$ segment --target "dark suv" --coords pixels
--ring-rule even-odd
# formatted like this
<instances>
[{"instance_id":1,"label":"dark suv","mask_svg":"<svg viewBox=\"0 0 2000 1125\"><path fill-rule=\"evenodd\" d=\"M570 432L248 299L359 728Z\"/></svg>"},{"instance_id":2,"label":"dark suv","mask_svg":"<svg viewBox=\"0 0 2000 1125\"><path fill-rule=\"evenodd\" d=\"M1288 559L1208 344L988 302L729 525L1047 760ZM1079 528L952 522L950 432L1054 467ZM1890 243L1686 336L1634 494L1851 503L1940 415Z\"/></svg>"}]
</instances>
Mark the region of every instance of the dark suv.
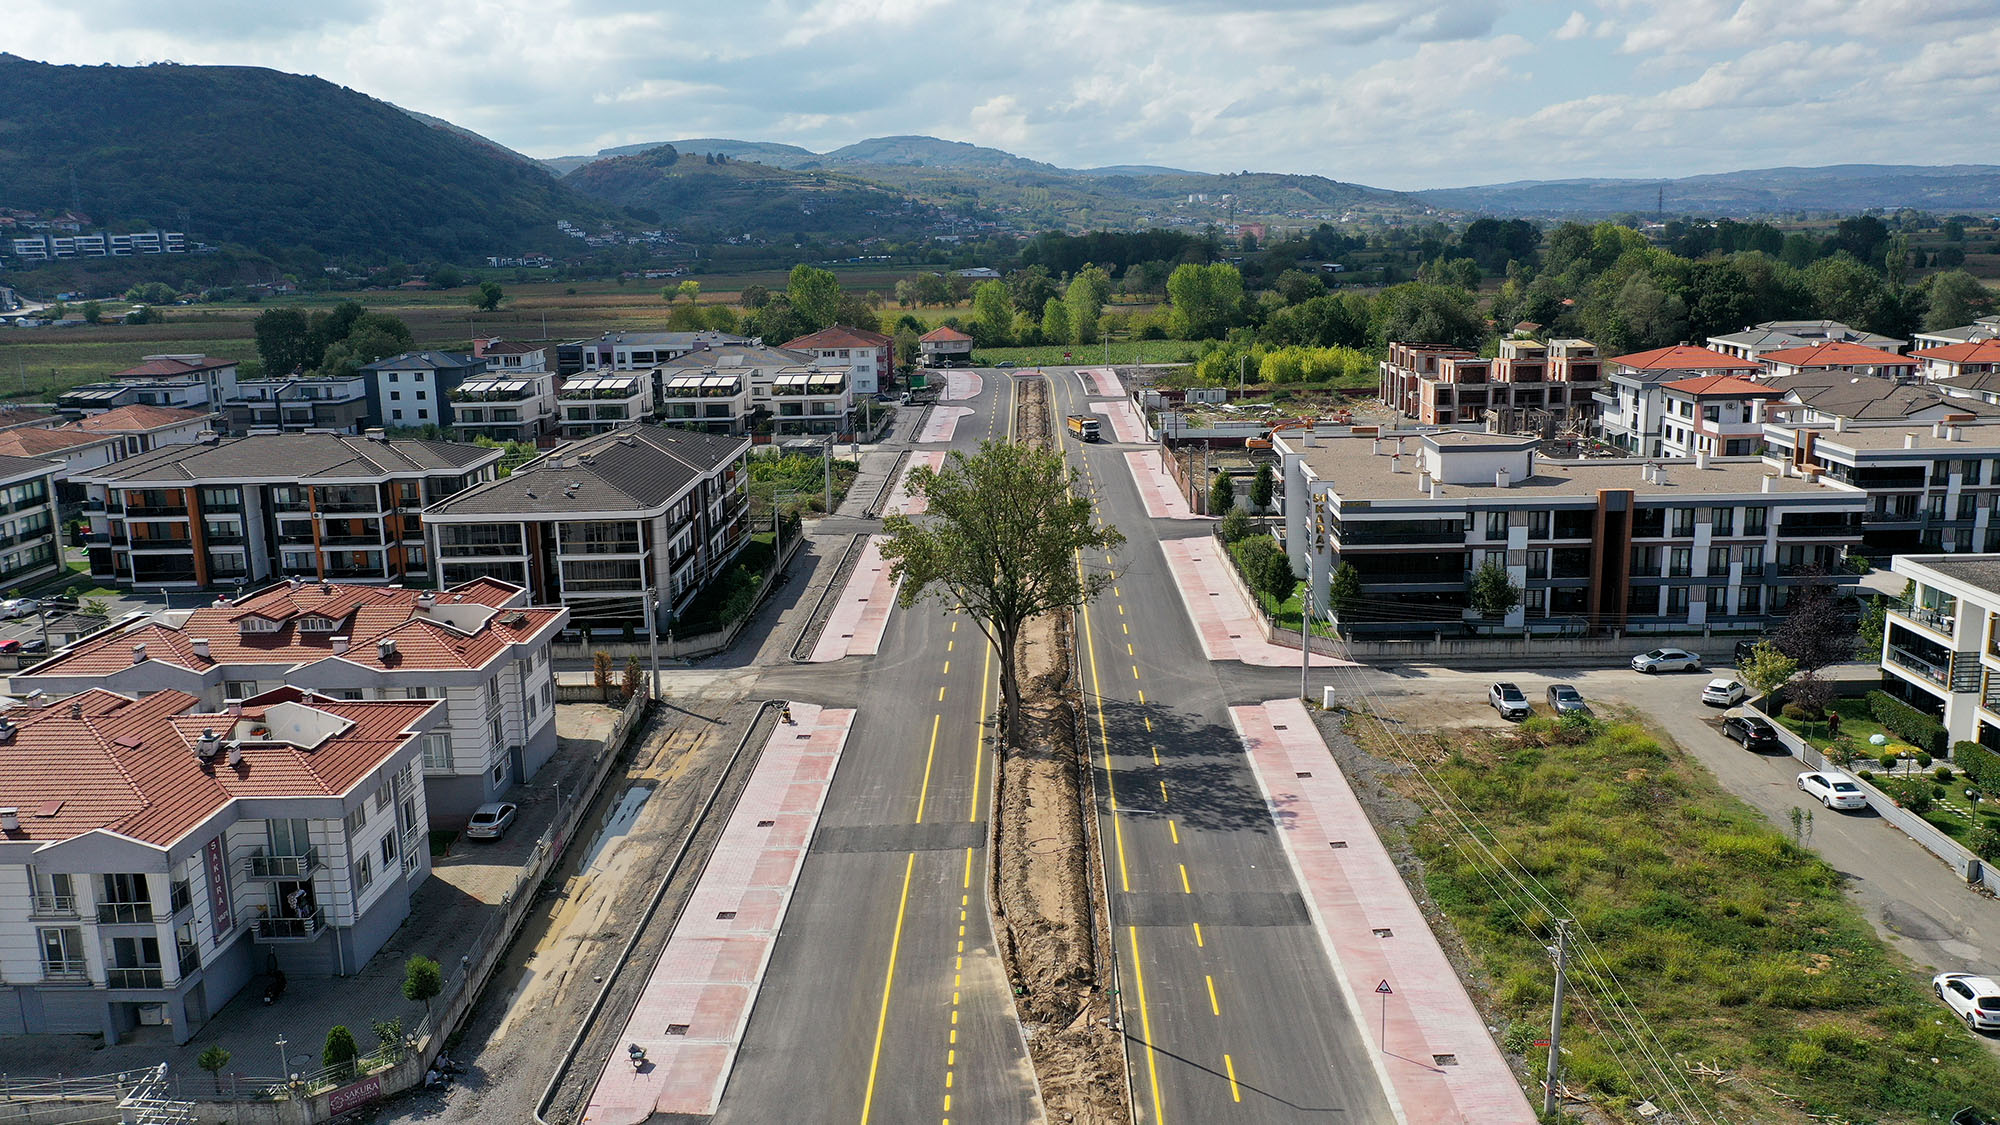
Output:
<instances>
[{"instance_id":1,"label":"dark suv","mask_svg":"<svg viewBox=\"0 0 2000 1125\"><path fill-rule=\"evenodd\" d=\"M1760 717L1749 715L1732 715L1723 720L1722 731L1725 736L1737 741L1746 749L1755 752L1769 752L1782 751L1784 747L1771 723Z\"/></svg>"}]
</instances>

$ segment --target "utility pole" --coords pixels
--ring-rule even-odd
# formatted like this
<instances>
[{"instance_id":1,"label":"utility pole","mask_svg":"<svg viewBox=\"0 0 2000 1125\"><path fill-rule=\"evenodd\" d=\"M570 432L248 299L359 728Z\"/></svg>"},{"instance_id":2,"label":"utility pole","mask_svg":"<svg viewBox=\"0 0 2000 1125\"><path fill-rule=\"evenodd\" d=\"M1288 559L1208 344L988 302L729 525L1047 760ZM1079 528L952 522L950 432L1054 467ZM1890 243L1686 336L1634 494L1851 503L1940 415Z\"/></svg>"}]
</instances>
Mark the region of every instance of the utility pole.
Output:
<instances>
[{"instance_id":1,"label":"utility pole","mask_svg":"<svg viewBox=\"0 0 2000 1125\"><path fill-rule=\"evenodd\" d=\"M1568 920L1557 920L1556 970L1551 1025L1549 1040L1548 1070L1543 1109L1544 1116L1553 1116L1557 1111L1557 1085L1560 1062L1560 1033L1565 1002Z\"/></svg>"},{"instance_id":2,"label":"utility pole","mask_svg":"<svg viewBox=\"0 0 2000 1125\"><path fill-rule=\"evenodd\" d=\"M1311 652L1311 626L1313 595L1313 545L1309 536L1305 553L1306 563L1306 582L1302 605L1302 620L1301 633L1302 647L1300 700L1310 702L1308 675Z\"/></svg>"},{"instance_id":3,"label":"utility pole","mask_svg":"<svg viewBox=\"0 0 2000 1125\"><path fill-rule=\"evenodd\" d=\"M833 515L832 478L833 469L832 465L835 434L829 433L826 440L825 451L825 509L828 516Z\"/></svg>"},{"instance_id":4,"label":"utility pole","mask_svg":"<svg viewBox=\"0 0 2000 1125\"><path fill-rule=\"evenodd\" d=\"M1247 361L1250 354L1246 351L1240 358L1239 367L1239 400L1244 396L1247 371Z\"/></svg>"}]
</instances>

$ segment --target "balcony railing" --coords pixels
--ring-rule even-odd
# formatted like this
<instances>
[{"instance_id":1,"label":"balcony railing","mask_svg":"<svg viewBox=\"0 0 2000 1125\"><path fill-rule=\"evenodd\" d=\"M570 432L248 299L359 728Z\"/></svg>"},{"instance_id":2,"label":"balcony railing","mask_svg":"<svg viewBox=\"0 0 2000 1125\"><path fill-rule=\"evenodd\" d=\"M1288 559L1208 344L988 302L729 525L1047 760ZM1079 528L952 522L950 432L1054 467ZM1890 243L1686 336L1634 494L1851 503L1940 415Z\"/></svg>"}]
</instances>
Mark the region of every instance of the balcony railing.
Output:
<instances>
[{"instance_id":1,"label":"balcony railing","mask_svg":"<svg viewBox=\"0 0 2000 1125\"><path fill-rule=\"evenodd\" d=\"M198 970L200 966L199 946L182 942L177 945L179 974L183 979Z\"/></svg>"},{"instance_id":2,"label":"balcony railing","mask_svg":"<svg viewBox=\"0 0 2000 1125\"><path fill-rule=\"evenodd\" d=\"M1926 659L1897 646L1889 645L1886 649L1886 659L1891 663L1914 672L1941 686L1946 683L1948 674L1945 666Z\"/></svg>"},{"instance_id":3,"label":"balcony railing","mask_svg":"<svg viewBox=\"0 0 2000 1125\"><path fill-rule=\"evenodd\" d=\"M160 989L165 987L163 967L141 967L137 968L107 968L106 973L106 987L116 989Z\"/></svg>"},{"instance_id":4,"label":"balcony railing","mask_svg":"<svg viewBox=\"0 0 2000 1125\"><path fill-rule=\"evenodd\" d=\"M1949 636L1955 634L1955 612L1949 612L1930 607L1901 602L1891 603L1889 608L1895 614Z\"/></svg>"},{"instance_id":5,"label":"balcony railing","mask_svg":"<svg viewBox=\"0 0 2000 1125\"><path fill-rule=\"evenodd\" d=\"M132 504L127 506L124 514L129 518L169 518L184 517L189 514L185 504L163 505Z\"/></svg>"},{"instance_id":6,"label":"balcony railing","mask_svg":"<svg viewBox=\"0 0 2000 1125\"><path fill-rule=\"evenodd\" d=\"M97 907L97 919L100 924L145 924L154 922L154 911L151 902L139 903L100 903Z\"/></svg>"},{"instance_id":7,"label":"balcony railing","mask_svg":"<svg viewBox=\"0 0 2000 1125\"><path fill-rule=\"evenodd\" d=\"M53 983L89 983L87 962L79 961L45 961L42 967L44 980Z\"/></svg>"},{"instance_id":8,"label":"balcony railing","mask_svg":"<svg viewBox=\"0 0 2000 1125\"><path fill-rule=\"evenodd\" d=\"M246 873L249 878L264 880L299 880L307 877L320 867L316 848L310 847L301 855L254 854L245 860Z\"/></svg>"},{"instance_id":9,"label":"balcony railing","mask_svg":"<svg viewBox=\"0 0 2000 1125\"><path fill-rule=\"evenodd\" d=\"M33 898L32 911L34 916L45 917L73 917L78 914L76 897L72 894L68 895L45 893L36 893Z\"/></svg>"},{"instance_id":10,"label":"balcony railing","mask_svg":"<svg viewBox=\"0 0 2000 1125\"><path fill-rule=\"evenodd\" d=\"M255 941L314 941L325 929L323 910L316 908L305 917L258 917L251 920Z\"/></svg>"},{"instance_id":11,"label":"balcony railing","mask_svg":"<svg viewBox=\"0 0 2000 1125\"><path fill-rule=\"evenodd\" d=\"M345 535L323 534L320 540L321 546L330 548L343 547L380 547L384 544L381 535L378 533L370 535Z\"/></svg>"},{"instance_id":12,"label":"balcony railing","mask_svg":"<svg viewBox=\"0 0 2000 1125\"><path fill-rule=\"evenodd\" d=\"M175 880L170 883L170 911L176 915L192 906L191 886L188 880Z\"/></svg>"}]
</instances>

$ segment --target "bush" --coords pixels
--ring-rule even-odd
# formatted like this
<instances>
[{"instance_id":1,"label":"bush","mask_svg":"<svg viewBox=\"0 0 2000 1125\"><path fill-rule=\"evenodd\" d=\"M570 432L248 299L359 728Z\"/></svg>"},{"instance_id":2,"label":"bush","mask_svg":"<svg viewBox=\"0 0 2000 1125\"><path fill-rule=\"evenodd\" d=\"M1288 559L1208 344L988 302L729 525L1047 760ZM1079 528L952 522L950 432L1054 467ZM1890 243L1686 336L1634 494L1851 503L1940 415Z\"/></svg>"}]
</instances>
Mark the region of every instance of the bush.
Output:
<instances>
[{"instance_id":1,"label":"bush","mask_svg":"<svg viewBox=\"0 0 2000 1125\"><path fill-rule=\"evenodd\" d=\"M1969 848L1983 860L1990 862L2000 862L2000 827L1990 820L1985 820L1974 830L1969 841Z\"/></svg>"},{"instance_id":2,"label":"bush","mask_svg":"<svg viewBox=\"0 0 2000 1125\"><path fill-rule=\"evenodd\" d=\"M1809 709L1800 704L1787 702L1782 706L1780 714L1784 718L1802 722L1817 721L1822 717L1817 710Z\"/></svg>"},{"instance_id":3,"label":"bush","mask_svg":"<svg viewBox=\"0 0 2000 1125\"><path fill-rule=\"evenodd\" d=\"M1932 808L1933 798L1929 792L1920 788L1913 789L1907 793L1905 804L1912 811L1920 815L1928 812Z\"/></svg>"},{"instance_id":4,"label":"bush","mask_svg":"<svg viewBox=\"0 0 2000 1125\"><path fill-rule=\"evenodd\" d=\"M1942 765L1936 767L1933 771L1933 775L1939 782L1947 782L1952 778L1953 774L1951 767Z\"/></svg>"},{"instance_id":5,"label":"bush","mask_svg":"<svg viewBox=\"0 0 2000 1125\"><path fill-rule=\"evenodd\" d=\"M1931 754L1920 750L1915 756L1919 769L1930 769L1934 760Z\"/></svg>"},{"instance_id":6,"label":"bush","mask_svg":"<svg viewBox=\"0 0 2000 1125\"><path fill-rule=\"evenodd\" d=\"M1945 752L1947 735L1944 727L1934 719L1882 691L1868 692L1866 699L1871 715L1888 730L1921 749L1935 754Z\"/></svg>"},{"instance_id":7,"label":"bush","mask_svg":"<svg viewBox=\"0 0 2000 1125\"><path fill-rule=\"evenodd\" d=\"M1875 776L1872 770L1859 770L1856 776L1861 780L1871 780Z\"/></svg>"},{"instance_id":8,"label":"bush","mask_svg":"<svg viewBox=\"0 0 2000 1125\"><path fill-rule=\"evenodd\" d=\"M334 1025L327 1033L322 1052L322 1062L324 1066L344 1072L349 1069L360 1053L355 1038L345 1025Z\"/></svg>"},{"instance_id":9,"label":"bush","mask_svg":"<svg viewBox=\"0 0 2000 1125\"><path fill-rule=\"evenodd\" d=\"M1256 531L1248 513L1240 508L1232 508L1221 521L1218 530L1225 543L1234 544L1248 537Z\"/></svg>"},{"instance_id":10,"label":"bush","mask_svg":"<svg viewBox=\"0 0 2000 1125\"><path fill-rule=\"evenodd\" d=\"M1977 742L1961 741L1952 745L1952 756L1969 781L1982 790L1993 791L2000 790L2000 755Z\"/></svg>"},{"instance_id":11,"label":"bush","mask_svg":"<svg viewBox=\"0 0 2000 1125\"><path fill-rule=\"evenodd\" d=\"M1895 751L1884 749L1877 757L1878 762L1882 765L1885 770L1892 770L1898 760L1898 755Z\"/></svg>"}]
</instances>

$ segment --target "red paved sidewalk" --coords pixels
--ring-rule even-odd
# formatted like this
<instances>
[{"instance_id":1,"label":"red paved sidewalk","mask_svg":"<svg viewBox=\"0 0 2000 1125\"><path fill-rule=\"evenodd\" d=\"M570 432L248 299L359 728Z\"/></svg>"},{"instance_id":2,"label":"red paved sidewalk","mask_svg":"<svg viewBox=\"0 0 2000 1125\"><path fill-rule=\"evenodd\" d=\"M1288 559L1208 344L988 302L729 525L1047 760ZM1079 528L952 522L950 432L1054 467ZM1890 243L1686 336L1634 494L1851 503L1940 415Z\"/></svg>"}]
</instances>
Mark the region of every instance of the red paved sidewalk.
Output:
<instances>
[{"instance_id":1,"label":"red paved sidewalk","mask_svg":"<svg viewBox=\"0 0 2000 1125\"><path fill-rule=\"evenodd\" d=\"M970 407L935 406L931 411L916 439L917 443L949 442L953 437L958 421L974 413Z\"/></svg>"},{"instance_id":2,"label":"red paved sidewalk","mask_svg":"<svg viewBox=\"0 0 2000 1125\"><path fill-rule=\"evenodd\" d=\"M967 371L949 371L946 376L946 383L943 399L950 401L963 401L978 397L983 388L983 379L978 373Z\"/></svg>"},{"instance_id":3,"label":"red paved sidewalk","mask_svg":"<svg viewBox=\"0 0 2000 1125\"><path fill-rule=\"evenodd\" d=\"M1097 397L1124 397L1125 393L1122 382L1111 368L1091 368L1079 370L1078 375L1086 381L1086 390Z\"/></svg>"},{"instance_id":4,"label":"red paved sidewalk","mask_svg":"<svg viewBox=\"0 0 2000 1125\"><path fill-rule=\"evenodd\" d=\"M717 1109L855 712L793 705L794 725L780 724L769 738L747 785L594 1090L583 1118L586 1125L637 1125L656 1113L710 1115ZM623 1047L634 1042L645 1049L648 1063L635 1072Z\"/></svg>"},{"instance_id":5,"label":"red paved sidewalk","mask_svg":"<svg viewBox=\"0 0 2000 1125\"><path fill-rule=\"evenodd\" d=\"M911 471L920 465L936 470L943 465L946 455L945 451L915 451L911 455L882 509L883 514L898 513L914 516L927 511L927 501L921 495L913 496L908 489Z\"/></svg>"},{"instance_id":6,"label":"red paved sidewalk","mask_svg":"<svg viewBox=\"0 0 2000 1125\"><path fill-rule=\"evenodd\" d=\"M1093 401L1088 404L1091 411L1104 416L1110 421L1116 440L1122 443L1140 443L1147 440L1145 426L1132 403L1128 400L1111 401Z\"/></svg>"},{"instance_id":7,"label":"red paved sidewalk","mask_svg":"<svg viewBox=\"0 0 2000 1125\"><path fill-rule=\"evenodd\" d=\"M1205 520L1212 517L1194 515L1177 484L1160 463L1160 453L1156 450L1126 452L1125 460L1144 503L1149 517L1183 520Z\"/></svg>"},{"instance_id":8,"label":"red paved sidewalk","mask_svg":"<svg viewBox=\"0 0 2000 1125\"><path fill-rule=\"evenodd\" d=\"M879 553L884 536L870 536L854 570L840 592L839 599L814 647L808 662L832 662L849 655L877 653L898 590L889 577L890 569Z\"/></svg>"},{"instance_id":9,"label":"red paved sidewalk","mask_svg":"<svg viewBox=\"0 0 2000 1125\"><path fill-rule=\"evenodd\" d=\"M1267 642L1259 626L1260 615L1228 572L1231 566L1220 545L1210 537L1192 537L1162 541L1162 549L1178 590L1208 660L1235 660L1261 667L1297 667L1301 659L1301 650ZM1317 653L1312 656L1312 667L1353 667L1354 662Z\"/></svg>"},{"instance_id":10,"label":"red paved sidewalk","mask_svg":"<svg viewBox=\"0 0 2000 1125\"><path fill-rule=\"evenodd\" d=\"M1231 714L1314 921L1364 1033L1376 1048L1376 1062L1401 1122L1417 1123L1478 1122L1482 1125L1533 1124L1537 1117L1358 801L1299 700L1277 700L1258 706L1231 707ZM1377 991L1382 982L1391 990L1386 996Z\"/></svg>"}]
</instances>

